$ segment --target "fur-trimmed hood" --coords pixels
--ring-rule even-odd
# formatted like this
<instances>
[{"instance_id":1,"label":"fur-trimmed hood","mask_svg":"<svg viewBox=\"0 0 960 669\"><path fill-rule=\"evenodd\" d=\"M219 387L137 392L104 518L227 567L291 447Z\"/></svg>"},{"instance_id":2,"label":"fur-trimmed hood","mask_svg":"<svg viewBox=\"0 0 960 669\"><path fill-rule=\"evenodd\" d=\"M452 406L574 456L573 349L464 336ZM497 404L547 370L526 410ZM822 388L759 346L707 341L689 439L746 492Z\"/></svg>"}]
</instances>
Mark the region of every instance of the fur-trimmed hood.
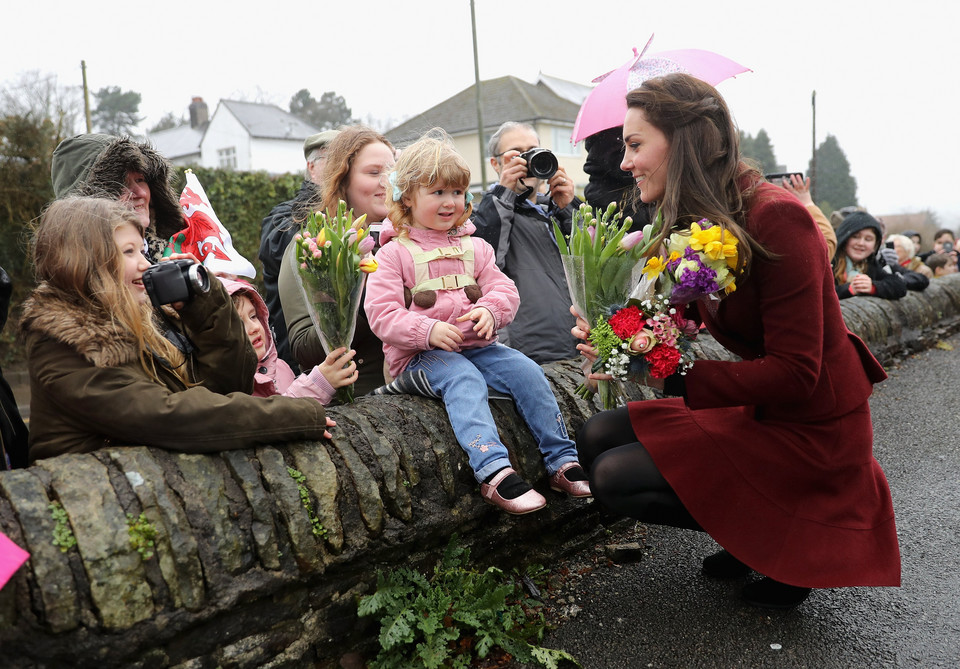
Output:
<instances>
[{"instance_id":1,"label":"fur-trimmed hood","mask_svg":"<svg viewBox=\"0 0 960 669\"><path fill-rule=\"evenodd\" d=\"M97 367L116 367L138 360L138 345L132 333L120 327L104 312L94 312L87 306L65 299L49 286L42 283L23 304L20 326L25 334L35 333L60 342L74 349L85 359Z\"/></svg>"},{"instance_id":2,"label":"fur-trimmed hood","mask_svg":"<svg viewBox=\"0 0 960 669\"><path fill-rule=\"evenodd\" d=\"M169 162L147 142L139 143L128 137L117 137L101 134L81 134L65 140L54 150L51 167L51 177L56 197L60 198L68 195L99 196L117 199L122 193L127 172L136 171L143 174L150 189L151 227L160 238L167 240L186 226L178 197L172 187L173 168Z\"/></svg>"}]
</instances>

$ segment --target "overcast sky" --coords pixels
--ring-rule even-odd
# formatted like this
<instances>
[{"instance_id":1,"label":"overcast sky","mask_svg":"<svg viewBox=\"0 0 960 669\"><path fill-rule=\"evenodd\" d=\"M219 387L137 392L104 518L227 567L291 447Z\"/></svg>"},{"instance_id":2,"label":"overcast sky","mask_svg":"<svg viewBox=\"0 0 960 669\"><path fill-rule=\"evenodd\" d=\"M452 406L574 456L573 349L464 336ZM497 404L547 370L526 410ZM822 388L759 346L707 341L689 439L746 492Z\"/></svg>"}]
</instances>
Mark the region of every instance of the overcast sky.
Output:
<instances>
[{"instance_id":1,"label":"overcast sky","mask_svg":"<svg viewBox=\"0 0 960 669\"><path fill-rule=\"evenodd\" d=\"M629 0L475 0L481 79L513 75L534 83L539 72L585 84L622 64L655 33L649 52L695 47L718 52L753 70L718 85L742 130L753 135L762 128L769 134L778 160L792 170L806 170L811 152L811 92L817 90L816 142L835 135L857 178L859 203L878 215L933 209L947 227L960 228L960 95L956 89L960 64L960 4L951 0L914 0L894 4L841 0L755 3L693 0L654 3ZM317 98L330 89L343 96L357 118L400 119L420 112L473 84L474 70L469 0L297 0L159 3L47 1L17 3L0 43L0 81L6 86L28 71L55 75L62 86L81 84L80 60L86 60L89 89L116 86L141 93L145 128L168 112L185 113L192 96L202 96L213 110L219 98L271 101L286 109L292 94L305 87Z\"/></svg>"}]
</instances>

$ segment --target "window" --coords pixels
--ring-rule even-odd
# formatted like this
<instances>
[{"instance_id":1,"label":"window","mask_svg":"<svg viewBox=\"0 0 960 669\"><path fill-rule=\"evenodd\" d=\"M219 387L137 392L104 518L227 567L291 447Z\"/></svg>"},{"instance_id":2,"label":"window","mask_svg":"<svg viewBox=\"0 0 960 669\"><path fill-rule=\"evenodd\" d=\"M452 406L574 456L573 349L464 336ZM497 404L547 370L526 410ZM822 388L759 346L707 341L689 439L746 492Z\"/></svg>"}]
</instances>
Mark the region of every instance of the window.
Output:
<instances>
[{"instance_id":1,"label":"window","mask_svg":"<svg viewBox=\"0 0 960 669\"><path fill-rule=\"evenodd\" d=\"M218 155L219 165L221 168L232 169L237 169L237 164L236 147L230 147L218 150Z\"/></svg>"},{"instance_id":2,"label":"window","mask_svg":"<svg viewBox=\"0 0 960 669\"><path fill-rule=\"evenodd\" d=\"M581 156L580 145L571 143L572 128L560 127L553 126L551 129L551 142L554 154L566 156Z\"/></svg>"}]
</instances>

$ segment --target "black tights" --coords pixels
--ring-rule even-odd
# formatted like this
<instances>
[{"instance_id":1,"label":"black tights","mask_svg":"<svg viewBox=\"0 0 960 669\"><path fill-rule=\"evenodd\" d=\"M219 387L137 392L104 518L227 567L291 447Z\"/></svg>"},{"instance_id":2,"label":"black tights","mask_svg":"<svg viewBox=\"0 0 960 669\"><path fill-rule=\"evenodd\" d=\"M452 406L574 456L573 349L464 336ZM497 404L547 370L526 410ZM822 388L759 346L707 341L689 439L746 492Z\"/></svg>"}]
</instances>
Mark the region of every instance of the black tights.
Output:
<instances>
[{"instance_id":1,"label":"black tights","mask_svg":"<svg viewBox=\"0 0 960 669\"><path fill-rule=\"evenodd\" d=\"M684 506L657 468L648 452L638 440L631 424L627 407L596 414L585 423L577 435L577 445L581 465L588 471L593 496L611 511L648 523L666 525L686 529L703 530Z\"/></svg>"}]
</instances>

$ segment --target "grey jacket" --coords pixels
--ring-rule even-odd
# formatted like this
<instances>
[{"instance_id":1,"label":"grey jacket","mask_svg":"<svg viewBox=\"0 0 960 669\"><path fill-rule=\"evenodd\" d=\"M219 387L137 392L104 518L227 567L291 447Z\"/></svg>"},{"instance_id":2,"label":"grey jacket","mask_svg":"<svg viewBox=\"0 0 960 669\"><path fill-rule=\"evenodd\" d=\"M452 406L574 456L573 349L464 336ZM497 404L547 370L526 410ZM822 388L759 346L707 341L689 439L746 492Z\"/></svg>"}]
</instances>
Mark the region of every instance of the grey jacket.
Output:
<instances>
[{"instance_id":1,"label":"grey jacket","mask_svg":"<svg viewBox=\"0 0 960 669\"><path fill-rule=\"evenodd\" d=\"M516 317L504 334L504 342L541 364L578 357L577 341L570 333L576 322L569 310L571 301L554 235L551 218L555 218L564 234L569 234L573 212L581 203L576 199L565 209L558 209L548 197L538 194L537 201L549 215L544 217L527 199L518 199L515 192L497 184L487 192L474 212L472 219L477 229L475 235L487 241L495 248L497 266L516 283L521 301Z\"/></svg>"}]
</instances>

